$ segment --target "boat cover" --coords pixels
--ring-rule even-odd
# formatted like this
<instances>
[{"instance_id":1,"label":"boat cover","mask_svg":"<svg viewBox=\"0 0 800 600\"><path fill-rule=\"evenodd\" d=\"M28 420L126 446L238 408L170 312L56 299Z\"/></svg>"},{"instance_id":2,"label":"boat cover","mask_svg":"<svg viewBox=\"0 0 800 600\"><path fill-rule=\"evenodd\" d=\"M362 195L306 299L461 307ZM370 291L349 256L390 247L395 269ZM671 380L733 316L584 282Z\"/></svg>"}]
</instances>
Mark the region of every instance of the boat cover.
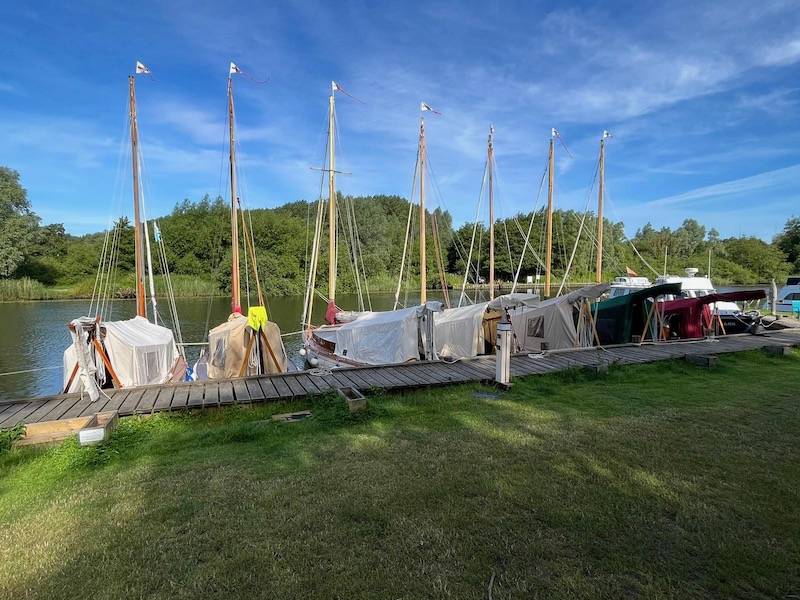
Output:
<instances>
[{"instance_id":1,"label":"boat cover","mask_svg":"<svg viewBox=\"0 0 800 600\"><path fill-rule=\"evenodd\" d=\"M172 379L172 371L180 355L174 340L173 333L170 329L149 322L146 318L137 316L130 320L105 322L101 323L101 330L105 330L103 345L122 386L129 387L164 383Z\"/></svg>"},{"instance_id":2,"label":"boat cover","mask_svg":"<svg viewBox=\"0 0 800 600\"><path fill-rule=\"evenodd\" d=\"M593 304L591 308L595 321L601 345L631 343L633 335L641 335L644 331L650 309L654 300L660 296L667 295L676 295L680 293L681 283L669 283L634 291L629 294L613 298Z\"/></svg>"},{"instance_id":3,"label":"boat cover","mask_svg":"<svg viewBox=\"0 0 800 600\"><path fill-rule=\"evenodd\" d=\"M719 302L752 301L766 297L764 290L744 290L732 292L711 294L701 297L672 300L663 303L663 312L672 332L677 333L678 337L682 339L700 338L705 335L704 329L712 326L712 316L709 304Z\"/></svg>"},{"instance_id":4,"label":"boat cover","mask_svg":"<svg viewBox=\"0 0 800 600\"><path fill-rule=\"evenodd\" d=\"M335 341L335 355L356 362L375 365L407 362L411 360L420 360L420 329L419 320L423 313L424 307L420 306L393 311L363 312L356 320L342 325L336 330Z\"/></svg>"},{"instance_id":5,"label":"boat cover","mask_svg":"<svg viewBox=\"0 0 800 600\"><path fill-rule=\"evenodd\" d=\"M210 330L209 335L209 352L207 374L210 379L221 379L241 376L241 370L246 358L247 364L244 372L245 376L266 373L282 373L288 370L288 356L285 350L278 325L271 321L259 321L267 340L267 345L262 342L257 345L254 340L251 347L250 342L255 333L248 318L238 312L230 314L228 321ZM264 366L261 370L259 363ZM249 356L246 352L250 348Z\"/></svg>"},{"instance_id":6,"label":"boat cover","mask_svg":"<svg viewBox=\"0 0 800 600\"><path fill-rule=\"evenodd\" d=\"M574 314L575 307L583 300L596 299L610 288L609 282L585 287L566 294L542 301L536 307L521 307L509 311L516 352L541 350L541 342L547 342L548 348L552 350L575 347L578 334Z\"/></svg>"},{"instance_id":7,"label":"boat cover","mask_svg":"<svg viewBox=\"0 0 800 600\"><path fill-rule=\"evenodd\" d=\"M171 330L149 322L146 318L137 316L130 320L101 322L99 328L103 347L122 387L130 387L161 384L174 379L182 379L181 375L177 373L176 368L179 363L183 364ZM64 381L65 387L77 361L79 365L78 376L73 381L68 392L75 392L85 389L93 396L93 388L85 383L87 377L95 379L95 372L99 373L105 370L97 368L101 361L95 354L94 348L89 345L88 336L80 324L90 321L84 318L72 322L79 333L73 333L73 344L64 352Z\"/></svg>"},{"instance_id":8,"label":"boat cover","mask_svg":"<svg viewBox=\"0 0 800 600\"><path fill-rule=\"evenodd\" d=\"M484 352L484 336L483 319L489 303L484 301L483 303L448 309L434 315L436 352L439 357L458 358L473 357Z\"/></svg>"}]
</instances>

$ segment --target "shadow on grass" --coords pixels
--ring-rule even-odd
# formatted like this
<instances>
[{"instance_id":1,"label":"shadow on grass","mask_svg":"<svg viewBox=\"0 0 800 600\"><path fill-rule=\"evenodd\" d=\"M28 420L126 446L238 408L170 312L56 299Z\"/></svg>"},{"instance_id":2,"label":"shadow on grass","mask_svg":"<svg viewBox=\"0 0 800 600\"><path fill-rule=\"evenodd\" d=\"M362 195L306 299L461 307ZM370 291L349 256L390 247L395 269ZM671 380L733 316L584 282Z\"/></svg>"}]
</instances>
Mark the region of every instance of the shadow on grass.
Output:
<instances>
[{"instance_id":1,"label":"shadow on grass","mask_svg":"<svg viewBox=\"0 0 800 600\"><path fill-rule=\"evenodd\" d=\"M495 399L475 397L480 385L424 390L407 396L379 395L369 399L370 412L355 417L333 399L124 421L109 444L87 449L68 444L49 450L0 456L0 557L0 591L11 596L62 598L80 596L354 598L484 597L493 574L493 597L652 597L784 596L797 589L798 463L800 360L775 361L755 355L725 357L715 369L701 370L680 362L615 369L603 376L574 372L518 381L512 391ZM310 408L314 418L291 424L271 422L270 414ZM786 390L764 394L762 381L741 375L754 369L768 382L783 376Z\"/></svg>"}]
</instances>

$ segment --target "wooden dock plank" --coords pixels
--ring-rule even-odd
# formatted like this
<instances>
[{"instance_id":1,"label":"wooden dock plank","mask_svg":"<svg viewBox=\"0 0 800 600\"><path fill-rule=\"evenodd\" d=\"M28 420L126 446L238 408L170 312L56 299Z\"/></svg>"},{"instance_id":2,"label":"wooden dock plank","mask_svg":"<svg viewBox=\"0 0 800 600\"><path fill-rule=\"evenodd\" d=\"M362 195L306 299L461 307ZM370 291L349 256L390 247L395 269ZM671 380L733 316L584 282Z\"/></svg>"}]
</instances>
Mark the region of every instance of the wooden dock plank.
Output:
<instances>
[{"instance_id":1,"label":"wooden dock plank","mask_svg":"<svg viewBox=\"0 0 800 600\"><path fill-rule=\"evenodd\" d=\"M281 398L290 398L294 396L291 390L288 386L283 377L275 377L271 379L271 380L277 392Z\"/></svg>"},{"instance_id":2,"label":"wooden dock plank","mask_svg":"<svg viewBox=\"0 0 800 600\"><path fill-rule=\"evenodd\" d=\"M314 380L315 378L303 373L299 373L294 376L296 380L304 389L307 395L317 395L320 393L320 389L317 386Z\"/></svg>"},{"instance_id":3,"label":"wooden dock plank","mask_svg":"<svg viewBox=\"0 0 800 600\"><path fill-rule=\"evenodd\" d=\"M31 402L22 404L19 410L14 412L14 413L6 418L0 425L0 427L12 427L22 421L28 422L27 419L30 415L50 401L33 401Z\"/></svg>"},{"instance_id":4,"label":"wooden dock plank","mask_svg":"<svg viewBox=\"0 0 800 600\"><path fill-rule=\"evenodd\" d=\"M345 371L341 370L334 370L331 374L331 376L336 383L335 387L340 388L349 387L357 389L361 391L367 391L373 387L372 385L365 387L360 386L359 384L349 379Z\"/></svg>"},{"instance_id":5,"label":"wooden dock plank","mask_svg":"<svg viewBox=\"0 0 800 600\"><path fill-rule=\"evenodd\" d=\"M380 387L389 388L398 387L397 381L387 376L381 368L372 368L356 373L346 373L346 376L352 380L355 376L356 379L360 378L363 382L372 381L376 381Z\"/></svg>"},{"instance_id":6,"label":"wooden dock plank","mask_svg":"<svg viewBox=\"0 0 800 600\"><path fill-rule=\"evenodd\" d=\"M88 395L84 393L82 398L79 398L78 402L77 402L60 417L61 420L75 418L81 416L87 408L93 405Z\"/></svg>"},{"instance_id":7,"label":"wooden dock plank","mask_svg":"<svg viewBox=\"0 0 800 600\"><path fill-rule=\"evenodd\" d=\"M159 390L158 395L153 407L153 411L162 411L169 410L173 398L175 387L173 386L164 386Z\"/></svg>"},{"instance_id":8,"label":"wooden dock plank","mask_svg":"<svg viewBox=\"0 0 800 600\"><path fill-rule=\"evenodd\" d=\"M280 398L280 395L277 391L271 377L261 377L257 380L261 388L265 399L269 400L272 399Z\"/></svg>"},{"instance_id":9,"label":"wooden dock plank","mask_svg":"<svg viewBox=\"0 0 800 600\"><path fill-rule=\"evenodd\" d=\"M331 384L327 377L308 374L308 378L312 380L321 393L327 392L335 387L335 386Z\"/></svg>"},{"instance_id":10,"label":"wooden dock plank","mask_svg":"<svg viewBox=\"0 0 800 600\"><path fill-rule=\"evenodd\" d=\"M88 414L94 414L98 412L118 410L131 392L132 390L123 388L121 389L111 391L107 391L109 397L107 398L101 395L100 399L91 407L89 407L81 413L81 417Z\"/></svg>"},{"instance_id":11,"label":"wooden dock plank","mask_svg":"<svg viewBox=\"0 0 800 600\"><path fill-rule=\"evenodd\" d=\"M132 389L121 405L117 410L120 416L132 415L143 396L146 390L144 389Z\"/></svg>"},{"instance_id":12,"label":"wooden dock plank","mask_svg":"<svg viewBox=\"0 0 800 600\"><path fill-rule=\"evenodd\" d=\"M48 420L46 417L55 407L60 402L56 399L42 399L42 405L36 410L26 417L26 423L37 423L41 421Z\"/></svg>"},{"instance_id":13,"label":"wooden dock plank","mask_svg":"<svg viewBox=\"0 0 800 600\"><path fill-rule=\"evenodd\" d=\"M235 400L234 392L232 384L230 381L223 381L218 383L217 383L220 405L229 404L233 404Z\"/></svg>"},{"instance_id":14,"label":"wooden dock plank","mask_svg":"<svg viewBox=\"0 0 800 600\"><path fill-rule=\"evenodd\" d=\"M246 379L245 383L248 390L251 401L262 401L266 398L262 388L259 383L258 379Z\"/></svg>"},{"instance_id":15,"label":"wooden dock plank","mask_svg":"<svg viewBox=\"0 0 800 600\"><path fill-rule=\"evenodd\" d=\"M215 407L219 405L219 386L211 382L206 382L204 388L205 388L205 392L203 400L203 407Z\"/></svg>"},{"instance_id":16,"label":"wooden dock plank","mask_svg":"<svg viewBox=\"0 0 800 600\"><path fill-rule=\"evenodd\" d=\"M203 406L205 391L205 384L202 382L194 382L188 385L189 391L189 395L187 401L187 408L198 408Z\"/></svg>"},{"instance_id":17,"label":"wooden dock plank","mask_svg":"<svg viewBox=\"0 0 800 600\"><path fill-rule=\"evenodd\" d=\"M296 380L297 374L292 374L292 375L285 377L285 381L292 393L296 397L302 397L306 395L306 392L302 385Z\"/></svg>"},{"instance_id":18,"label":"wooden dock plank","mask_svg":"<svg viewBox=\"0 0 800 600\"><path fill-rule=\"evenodd\" d=\"M151 413L153 410L161 388L152 387L146 390L138 404L135 408L134 411L141 414L146 413Z\"/></svg>"},{"instance_id":19,"label":"wooden dock plank","mask_svg":"<svg viewBox=\"0 0 800 600\"><path fill-rule=\"evenodd\" d=\"M186 407L187 405L189 393L189 388L187 384L182 384L180 385L176 385L174 391L170 406L170 410L180 410Z\"/></svg>"},{"instance_id":20,"label":"wooden dock plank","mask_svg":"<svg viewBox=\"0 0 800 600\"><path fill-rule=\"evenodd\" d=\"M416 379L408 375L408 370L397 367L390 367L386 369L390 374L400 381L402 382L402 387L416 387L419 385Z\"/></svg>"},{"instance_id":21,"label":"wooden dock plank","mask_svg":"<svg viewBox=\"0 0 800 600\"><path fill-rule=\"evenodd\" d=\"M365 391L375 387L386 388L386 380L376 375L375 367L368 368L338 370L337 374L344 377L353 383L350 387Z\"/></svg>"},{"instance_id":22,"label":"wooden dock plank","mask_svg":"<svg viewBox=\"0 0 800 600\"><path fill-rule=\"evenodd\" d=\"M232 384L235 398L235 402L239 404L246 404L250 402L249 391L243 379L236 379L231 382Z\"/></svg>"},{"instance_id":23,"label":"wooden dock plank","mask_svg":"<svg viewBox=\"0 0 800 600\"><path fill-rule=\"evenodd\" d=\"M68 396L59 401L43 418L42 421L46 421L59 420L62 416L65 413L76 403L80 400L80 396ZM2 418L1 414L0 418Z\"/></svg>"}]
</instances>

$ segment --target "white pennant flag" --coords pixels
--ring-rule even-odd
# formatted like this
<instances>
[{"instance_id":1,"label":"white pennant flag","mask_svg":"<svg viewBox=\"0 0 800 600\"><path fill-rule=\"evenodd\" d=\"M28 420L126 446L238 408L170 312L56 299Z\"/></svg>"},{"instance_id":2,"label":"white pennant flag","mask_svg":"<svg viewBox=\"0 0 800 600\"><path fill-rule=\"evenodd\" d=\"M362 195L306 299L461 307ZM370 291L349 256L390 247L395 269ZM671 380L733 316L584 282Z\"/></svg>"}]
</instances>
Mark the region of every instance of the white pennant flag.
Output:
<instances>
[{"instance_id":1,"label":"white pennant flag","mask_svg":"<svg viewBox=\"0 0 800 600\"><path fill-rule=\"evenodd\" d=\"M441 113L435 110L425 103L421 101L421 111L429 111L441 116Z\"/></svg>"},{"instance_id":2,"label":"white pennant flag","mask_svg":"<svg viewBox=\"0 0 800 600\"><path fill-rule=\"evenodd\" d=\"M341 91L341 89L338 84L334 81L332 81L332 92L334 92L338 90Z\"/></svg>"},{"instance_id":3,"label":"white pennant flag","mask_svg":"<svg viewBox=\"0 0 800 600\"><path fill-rule=\"evenodd\" d=\"M554 137L558 137L558 133L556 129L554 128L552 128L551 133L551 137L556 138Z\"/></svg>"},{"instance_id":4,"label":"white pennant flag","mask_svg":"<svg viewBox=\"0 0 800 600\"><path fill-rule=\"evenodd\" d=\"M147 74L152 76L152 74L150 70L142 63L138 61L136 63L136 74Z\"/></svg>"},{"instance_id":5,"label":"white pennant flag","mask_svg":"<svg viewBox=\"0 0 800 600\"><path fill-rule=\"evenodd\" d=\"M232 62L231 61L230 66L229 75L237 73L242 73L240 69Z\"/></svg>"},{"instance_id":6,"label":"white pennant flag","mask_svg":"<svg viewBox=\"0 0 800 600\"><path fill-rule=\"evenodd\" d=\"M613 137L611 133L606 130L604 130L603 133L603 139L609 138Z\"/></svg>"}]
</instances>

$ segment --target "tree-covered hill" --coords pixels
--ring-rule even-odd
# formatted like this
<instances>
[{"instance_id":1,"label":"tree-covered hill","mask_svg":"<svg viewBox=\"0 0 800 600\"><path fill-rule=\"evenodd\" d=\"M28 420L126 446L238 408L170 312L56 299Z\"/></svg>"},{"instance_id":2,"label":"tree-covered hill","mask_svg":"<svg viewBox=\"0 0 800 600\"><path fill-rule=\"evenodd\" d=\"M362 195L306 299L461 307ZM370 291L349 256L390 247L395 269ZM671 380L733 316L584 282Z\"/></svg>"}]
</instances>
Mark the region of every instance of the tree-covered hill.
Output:
<instances>
[{"instance_id":1,"label":"tree-covered hill","mask_svg":"<svg viewBox=\"0 0 800 600\"><path fill-rule=\"evenodd\" d=\"M631 270L652 278L657 271L678 274L691 265L707 272L709 261L716 284L748 284L781 281L791 272L800 270L800 218L792 217L771 244L754 237L720 239L717 231L688 217L678 229L656 228L649 222L628 240L622 223L604 222L604 280ZM61 224L40 225L15 170L0 166L0 277L6 279L27 277L49 286L70 286L94 277L107 235L101 232L82 236L69 235ZM366 273L372 289L391 289L399 274L409 209L408 200L397 196L340 197L339 290L347 291L355 288L352 246L359 249L358 269ZM157 219L166 249L169 272L206 281L222 294L230 288L231 240L230 210L227 202L207 196L198 201L179 201L170 214ZM305 286L318 202L300 200L272 209L255 209L242 216L252 234L260 277L269 295L301 294ZM439 233L442 263L452 282L462 278L472 248L470 279L488 278L489 238L486 225L464 224L454 230L450 214L438 210L428 215L427 244L430 286L438 285L433 220ZM545 216L542 211L495 221L496 280L509 282L519 269L521 277L544 273L545 247ZM553 280L559 282L570 265L569 282L594 281L597 216L559 209L553 214ZM119 255L117 268L123 274L133 271L133 226L123 217L117 222ZM327 229L323 227L317 284L322 291L327 287ZM419 235L411 235L411 257L418 256ZM519 263L527 231L530 239L521 268ZM412 258L412 277L418 270L416 258ZM242 262L251 260L244 252Z\"/></svg>"}]
</instances>

